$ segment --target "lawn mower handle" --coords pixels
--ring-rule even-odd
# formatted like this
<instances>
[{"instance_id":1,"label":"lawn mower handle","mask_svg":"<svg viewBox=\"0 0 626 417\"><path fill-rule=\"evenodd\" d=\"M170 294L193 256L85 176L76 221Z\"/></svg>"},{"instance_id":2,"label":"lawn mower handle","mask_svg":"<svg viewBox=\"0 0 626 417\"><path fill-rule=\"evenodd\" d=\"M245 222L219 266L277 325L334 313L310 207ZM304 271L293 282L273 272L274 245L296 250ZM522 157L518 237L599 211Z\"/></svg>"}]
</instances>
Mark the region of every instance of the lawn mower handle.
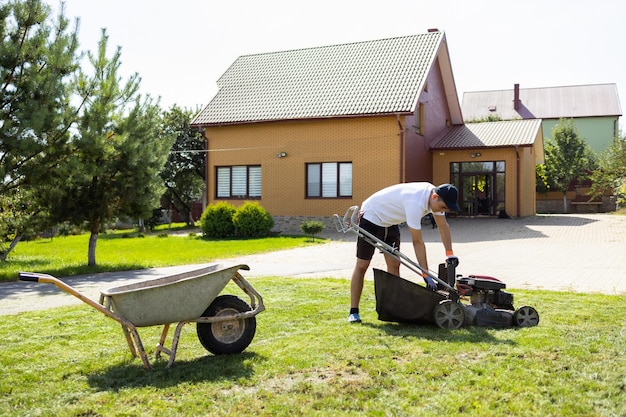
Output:
<instances>
[{"instance_id":1,"label":"lawn mower handle","mask_svg":"<svg viewBox=\"0 0 626 417\"><path fill-rule=\"evenodd\" d=\"M359 221L359 206L352 206L348 208L342 219L338 214L334 214L335 225L338 232L346 233L346 232L350 231L354 232L358 234L357 228Z\"/></svg>"}]
</instances>

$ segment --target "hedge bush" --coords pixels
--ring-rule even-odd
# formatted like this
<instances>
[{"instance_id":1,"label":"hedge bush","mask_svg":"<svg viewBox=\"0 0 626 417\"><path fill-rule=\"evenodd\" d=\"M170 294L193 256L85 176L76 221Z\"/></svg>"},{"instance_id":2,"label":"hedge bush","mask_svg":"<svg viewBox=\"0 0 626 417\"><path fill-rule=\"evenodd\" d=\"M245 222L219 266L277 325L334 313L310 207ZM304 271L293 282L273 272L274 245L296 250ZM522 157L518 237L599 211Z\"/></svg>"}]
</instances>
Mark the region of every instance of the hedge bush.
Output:
<instances>
[{"instance_id":1,"label":"hedge bush","mask_svg":"<svg viewBox=\"0 0 626 417\"><path fill-rule=\"evenodd\" d=\"M312 238L314 241L315 235L320 233L324 230L326 226L323 222L314 220L308 221L305 220L301 223L300 228L301 231Z\"/></svg>"},{"instance_id":2,"label":"hedge bush","mask_svg":"<svg viewBox=\"0 0 626 417\"><path fill-rule=\"evenodd\" d=\"M267 236L274 225L274 221L269 212L256 202L247 202L237 208L232 204L225 202L220 202L208 206L200 218L200 228L204 237L211 238L224 238L236 236L243 237L256 237Z\"/></svg>"},{"instance_id":3,"label":"hedge bush","mask_svg":"<svg viewBox=\"0 0 626 417\"><path fill-rule=\"evenodd\" d=\"M274 225L274 221L269 212L258 203L256 202L245 202L242 206L238 207L232 219L237 236L246 237L254 237L267 236Z\"/></svg>"},{"instance_id":4,"label":"hedge bush","mask_svg":"<svg viewBox=\"0 0 626 417\"><path fill-rule=\"evenodd\" d=\"M200 219L200 228L204 237L215 238L223 238L233 236L235 232L235 227L233 223L233 217L237 209L232 204L225 202L220 202L209 205L203 213Z\"/></svg>"}]
</instances>

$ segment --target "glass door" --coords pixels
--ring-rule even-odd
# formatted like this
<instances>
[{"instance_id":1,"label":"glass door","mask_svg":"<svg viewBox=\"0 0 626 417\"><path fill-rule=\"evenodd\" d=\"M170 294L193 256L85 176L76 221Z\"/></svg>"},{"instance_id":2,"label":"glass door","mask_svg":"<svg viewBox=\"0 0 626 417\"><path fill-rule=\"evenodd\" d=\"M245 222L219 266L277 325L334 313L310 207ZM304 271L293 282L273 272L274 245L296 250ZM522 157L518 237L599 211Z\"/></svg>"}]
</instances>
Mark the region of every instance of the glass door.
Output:
<instances>
[{"instance_id":1,"label":"glass door","mask_svg":"<svg viewBox=\"0 0 626 417\"><path fill-rule=\"evenodd\" d=\"M462 188L463 214L470 215L494 215L493 198L493 174L464 174L461 176Z\"/></svg>"},{"instance_id":2,"label":"glass door","mask_svg":"<svg viewBox=\"0 0 626 417\"><path fill-rule=\"evenodd\" d=\"M472 216L480 215L493 216L497 214L499 209L504 206L504 161L490 161L488 162L456 163L451 163L451 179L458 187L460 193L459 198L459 203L461 207L461 214Z\"/></svg>"}]
</instances>

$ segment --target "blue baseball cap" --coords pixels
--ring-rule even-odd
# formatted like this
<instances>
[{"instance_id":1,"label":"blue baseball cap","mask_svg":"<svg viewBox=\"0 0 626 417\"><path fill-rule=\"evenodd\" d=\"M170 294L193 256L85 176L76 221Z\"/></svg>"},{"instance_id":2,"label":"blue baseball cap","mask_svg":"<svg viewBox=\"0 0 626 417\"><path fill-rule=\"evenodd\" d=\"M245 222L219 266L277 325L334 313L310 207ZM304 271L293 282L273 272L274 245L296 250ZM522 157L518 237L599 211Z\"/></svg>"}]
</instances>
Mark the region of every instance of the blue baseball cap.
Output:
<instances>
[{"instance_id":1,"label":"blue baseball cap","mask_svg":"<svg viewBox=\"0 0 626 417\"><path fill-rule=\"evenodd\" d=\"M450 211L460 211L460 208L458 204L458 191L456 187L450 184L442 184L435 188L435 193L443 200Z\"/></svg>"}]
</instances>

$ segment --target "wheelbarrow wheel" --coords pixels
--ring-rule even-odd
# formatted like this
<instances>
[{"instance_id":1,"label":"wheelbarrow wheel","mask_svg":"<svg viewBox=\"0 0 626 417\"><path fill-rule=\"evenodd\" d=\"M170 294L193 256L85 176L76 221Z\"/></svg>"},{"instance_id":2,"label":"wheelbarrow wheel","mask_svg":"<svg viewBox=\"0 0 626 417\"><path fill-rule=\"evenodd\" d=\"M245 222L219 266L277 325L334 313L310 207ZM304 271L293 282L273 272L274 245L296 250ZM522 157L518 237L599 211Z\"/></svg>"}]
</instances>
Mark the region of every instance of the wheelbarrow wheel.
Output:
<instances>
[{"instance_id":1,"label":"wheelbarrow wheel","mask_svg":"<svg viewBox=\"0 0 626 417\"><path fill-rule=\"evenodd\" d=\"M433 318L436 324L441 328L454 329L458 329L463 325L465 317L465 313L462 305L451 300L443 300L438 304L436 305L433 311Z\"/></svg>"},{"instance_id":2,"label":"wheelbarrow wheel","mask_svg":"<svg viewBox=\"0 0 626 417\"><path fill-rule=\"evenodd\" d=\"M514 312L513 317L513 321L516 326L523 327L530 327L538 325L539 321L539 315L537 311L532 307L528 306L524 306L519 308Z\"/></svg>"},{"instance_id":3,"label":"wheelbarrow wheel","mask_svg":"<svg viewBox=\"0 0 626 417\"><path fill-rule=\"evenodd\" d=\"M215 355L224 354L234 354L239 353L246 349L254 337L256 329L256 320L254 316L246 319L237 318L213 323L197 323L197 334L200 341L204 348ZM252 310L249 304L236 296L230 295L222 295L217 297L205 311L202 317L211 317L228 316Z\"/></svg>"}]
</instances>

